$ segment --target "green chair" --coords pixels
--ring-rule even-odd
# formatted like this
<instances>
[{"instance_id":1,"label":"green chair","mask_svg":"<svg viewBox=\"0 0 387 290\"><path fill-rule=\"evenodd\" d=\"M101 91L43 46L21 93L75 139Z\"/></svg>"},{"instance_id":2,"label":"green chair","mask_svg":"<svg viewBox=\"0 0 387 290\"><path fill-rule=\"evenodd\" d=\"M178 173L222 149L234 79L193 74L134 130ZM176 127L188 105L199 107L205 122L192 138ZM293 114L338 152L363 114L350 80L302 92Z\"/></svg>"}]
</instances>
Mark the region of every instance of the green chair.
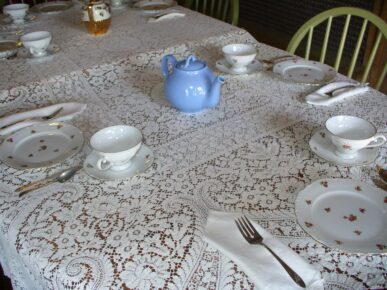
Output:
<instances>
[{"instance_id":1,"label":"green chair","mask_svg":"<svg viewBox=\"0 0 387 290\"><path fill-rule=\"evenodd\" d=\"M237 25L239 16L239 0L185 0L184 5L186 7L218 19L229 23L233 25Z\"/></svg>"},{"instance_id":2,"label":"green chair","mask_svg":"<svg viewBox=\"0 0 387 290\"><path fill-rule=\"evenodd\" d=\"M362 24L349 65L347 76L352 78L355 66L359 67L358 58L360 49L363 41L366 41L367 35L366 31L369 26L373 25L377 32L375 41L372 45L368 59L364 63L360 63L363 72L361 78L361 82L366 82L372 67L382 39L385 41L387 37L387 25L385 21L376 15L366 10L350 7L340 7L325 11L313 17L298 29L288 45L287 50L290 54L295 54L302 41L306 39L305 55L304 56L307 60L310 57L314 30L317 26L326 22L325 34L321 49L319 62L324 63L326 59L328 44L331 32L333 18L337 19L341 17L345 19L334 63L335 68L338 72L343 55L343 50L346 42L349 25L352 17L358 17L362 19ZM386 75L387 69L387 63L385 60L383 69L378 79L376 85L376 89L380 89Z\"/></svg>"}]
</instances>

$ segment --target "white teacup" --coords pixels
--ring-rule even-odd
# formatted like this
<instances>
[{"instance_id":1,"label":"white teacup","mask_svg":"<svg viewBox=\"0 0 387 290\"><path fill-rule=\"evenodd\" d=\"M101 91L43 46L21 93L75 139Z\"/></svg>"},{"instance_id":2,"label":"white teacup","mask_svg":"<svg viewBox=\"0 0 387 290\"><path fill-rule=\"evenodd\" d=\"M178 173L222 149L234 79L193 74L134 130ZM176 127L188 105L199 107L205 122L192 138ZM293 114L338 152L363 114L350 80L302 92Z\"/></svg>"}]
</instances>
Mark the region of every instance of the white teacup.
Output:
<instances>
[{"instance_id":1,"label":"white teacup","mask_svg":"<svg viewBox=\"0 0 387 290\"><path fill-rule=\"evenodd\" d=\"M30 5L21 3L19 4L13 4L7 5L3 7L3 13L9 15L14 23L16 24L20 24L24 23L27 11L28 11Z\"/></svg>"},{"instance_id":2,"label":"white teacup","mask_svg":"<svg viewBox=\"0 0 387 290\"><path fill-rule=\"evenodd\" d=\"M24 46L24 47L28 49L33 57L39 57L47 55L47 49L51 41L52 37L50 32L46 31L36 31L38 32L33 32L23 35L20 39Z\"/></svg>"},{"instance_id":3,"label":"white teacup","mask_svg":"<svg viewBox=\"0 0 387 290\"><path fill-rule=\"evenodd\" d=\"M253 62L257 54L257 50L254 45L246 44L230 44L223 47L222 50L224 54L226 60L232 67L231 69L235 72L244 72L247 68L247 66Z\"/></svg>"},{"instance_id":4,"label":"white teacup","mask_svg":"<svg viewBox=\"0 0 387 290\"><path fill-rule=\"evenodd\" d=\"M358 151L364 148L368 148L380 146L386 141L386 137L381 134L376 134L377 130L371 123L361 118L352 116L340 115L328 119L325 124L326 128L330 134L331 140L336 148L334 153L340 157L348 159L356 157Z\"/></svg>"},{"instance_id":5,"label":"white teacup","mask_svg":"<svg viewBox=\"0 0 387 290\"><path fill-rule=\"evenodd\" d=\"M119 171L128 168L131 164L130 160L133 158L140 148L142 143L142 134L137 128L125 125L114 126L105 128L95 133L90 140L90 144L92 148L100 157L97 162L97 168L104 171L110 169L114 171Z\"/></svg>"}]
</instances>

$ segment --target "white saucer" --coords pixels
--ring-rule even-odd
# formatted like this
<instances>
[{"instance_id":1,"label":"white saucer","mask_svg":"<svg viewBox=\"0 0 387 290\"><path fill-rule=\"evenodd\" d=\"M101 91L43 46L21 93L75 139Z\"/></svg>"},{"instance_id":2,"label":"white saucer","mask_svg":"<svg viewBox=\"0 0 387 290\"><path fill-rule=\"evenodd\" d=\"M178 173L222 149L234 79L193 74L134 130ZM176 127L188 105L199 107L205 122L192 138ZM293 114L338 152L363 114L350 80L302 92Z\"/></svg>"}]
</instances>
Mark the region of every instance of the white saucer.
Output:
<instances>
[{"instance_id":1,"label":"white saucer","mask_svg":"<svg viewBox=\"0 0 387 290\"><path fill-rule=\"evenodd\" d=\"M32 56L28 49L24 48L19 49L18 53L18 57L19 57L36 60L50 60L54 54L55 54L60 51L60 47L58 45L51 43L48 47L46 51L47 52L45 55L41 56Z\"/></svg>"},{"instance_id":2,"label":"white saucer","mask_svg":"<svg viewBox=\"0 0 387 290\"><path fill-rule=\"evenodd\" d=\"M146 146L143 144L138 152L131 161L132 165L125 170L117 171L110 170L102 171L96 167L96 163L98 159L98 155L94 151L89 155L87 157L84 163L84 168L87 174L95 178L99 179L108 180L125 179L142 173L146 171L150 167L153 162L154 158L153 152Z\"/></svg>"},{"instance_id":3,"label":"white saucer","mask_svg":"<svg viewBox=\"0 0 387 290\"><path fill-rule=\"evenodd\" d=\"M27 14L24 19L24 22L22 23L13 23L11 18L9 16L5 15L2 16L0 22L4 25L6 25L10 27L18 27L31 24L35 19L36 21L36 16L29 14Z\"/></svg>"},{"instance_id":4,"label":"white saucer","mask_svg":"<svg viewBox=\"0 0 387 290\"><path fill-rule=\"evenodd\" d=\"M84 141L81 131L77 128L69 124L58 122L41 123L26 127L6 136L0 147L0 160L12 167L20 169L36 168L47 167L62 162L76 153L81 149Z\"/></svg>"},{"instance_id":5,"label":"white saucer","mask_svg":"<svg viewBox=\"0 0 387 290\"><path fill-rule=\"evenodd\" d=\"M216 68L222 72L224 73L238 75L250 74L259 71L261 71L263 67L261 63L257 60L253 60L253 62L247 66L245 71L241 72L236 72L232 70L231 66L225 59L221 59L221 60L216 61Z\"/></svg>"},{"instance_id":6,"label":"white saucer","mask_svg":"<svg viewBox=\"0 0 387 290\"><path fill-rule=\"evenodd\" d=\"M335 147L330 140L328 131L324 128L314 134L309 141L309 145L312 151L320 157L334 164L350 166L363 166L372 163L376 158L378 154L378 147L363 149L359 151L357 156L351 159L345 159L341 158L334 153Z\"/></svg>"}]
</instances>

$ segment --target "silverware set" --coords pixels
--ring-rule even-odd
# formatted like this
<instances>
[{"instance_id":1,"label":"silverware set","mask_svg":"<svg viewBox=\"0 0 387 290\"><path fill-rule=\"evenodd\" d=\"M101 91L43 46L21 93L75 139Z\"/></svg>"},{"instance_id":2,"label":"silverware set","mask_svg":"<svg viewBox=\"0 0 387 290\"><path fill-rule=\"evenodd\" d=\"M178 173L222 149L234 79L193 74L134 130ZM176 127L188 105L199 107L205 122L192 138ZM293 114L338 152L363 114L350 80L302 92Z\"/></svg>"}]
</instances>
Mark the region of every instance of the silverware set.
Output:
<instances>
[{"instance_id":1,"label":"silverware set","mask_svg":"<svg viewBox=\"0 0 387 290\"><path fill-rule=\"evenodd\" d=\"M260 245L266 248L278 261L287 272L294 282L296 282L300 287L304 288L306 287L305 283L299 275L293 270L278 256L265 244L262 237L249 220L245 215L235 220L237 226L244 239L250 244L255 245Z\"/></svg>"},{"instance_id":2,"label":"silverware set","mask_svg":"<svg viewBox=\"0 0 387 290\"><path fill-rule=\"evenodd\" d=\"M35 181L28 184L20 187L16 189L16 193L17 191L19 193L19 197L21 197L28 193L32 191L43 187L55 182L59 182L62 183L72 178L82 167L83 166L77 165L79 166L72 167L61 171L41 180Z\"/></svg>"},{"instance_id":3,"label":"silverware set","mask_svg":"<svg viewBox=\"0 0 387 290\"><path fill-rule=\"evenodd\" d=\"M8 124L0 128L1 129L3 129L11 126L21 122L28 121L48 121L56 117L56 116L65 108L61 107L57 109L52 113L46 116L40 117L33 117L27 118L20 120L14 122L10 124Z\"/></svg>"}]
</instances>

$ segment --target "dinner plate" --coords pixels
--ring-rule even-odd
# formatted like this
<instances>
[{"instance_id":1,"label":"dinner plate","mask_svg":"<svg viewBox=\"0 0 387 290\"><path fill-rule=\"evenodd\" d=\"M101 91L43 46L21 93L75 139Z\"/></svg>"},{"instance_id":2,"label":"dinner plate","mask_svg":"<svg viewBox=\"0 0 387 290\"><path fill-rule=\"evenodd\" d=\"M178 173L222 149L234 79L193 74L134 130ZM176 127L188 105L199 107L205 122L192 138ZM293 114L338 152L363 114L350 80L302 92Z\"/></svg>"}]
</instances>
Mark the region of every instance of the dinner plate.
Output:
<instances>
[{"instance_id":1,"label":"dinner plate","mask_svg":"<svg viewBox=\"0 0 387 290\"><path fill-rule=\"evenodd\" d=\"M295 211L298 222L302 228L316 240L330 247L339 249L346 252L353 253L387 253L387 193L368 184L359 181L348 179L323 179L314 182L308 186L298 194L295 204Z\"/></svg>"},{"instance_id":2,"label":"dinner plate","mask_svg":"<svg viewBox=\"0 0 387 290\"><path fill-rule=\"evenodd\" d=\"M158 13L164 10L172 7L177 5L176 1L170 0L143 0L135 3L135 7L141 9L143 13L148 14L153 14Z\"/></svg>"},{"instance_id":3,"label":"dinner plate","mask_svg":"<svg viewBox=\"0 0 387 290\"><path fill-rule=\"evenodd\" d=\"M0 160L12 167L21 169L47 167L65 160L79 151L82 147L84 139L79 129L69 124L57 122L51 123L42 123L24 128L9 135L5 138L0 146Z\"/></svg>"},{"instance_id":4,"label":"dinner plate","mask_svg":"<svg viewBox=\"0 0 387 290\"><path fill-rule=\"evenodd\" d=\"M127 168L123 170L118 171L110 170L99 170L96 165L98 160L100 157L93 150L87 157L84 163L84 168L87 174L95 178L105 180L113 180L126 179L144 172L150 167L153 162L154 158L153 152L146 145L142 145L137 153L131 160L131 165Z\"/></svg>"},{"instance_id":5,"label":"dinner plate","mask_svg":"<svg viewBox=\"0 0 387 290\"><path fill-rule=\"evenodd\" d=\"M327 65L320 63L316 61L309 61L301 59L293 59L276 63L273 67L273 73L278 77L284 80L299 83L318 85L324 84L333 80L336 76L336 71L331 67Z\"/></svg>"},{"instance_id":6,"label":"dinner plate","mask_svg":"<svg viewBox=\"0 0 387 290\"><path fill-rule=\"evenodd\" d=\"M324 127L315 133L311 138L309 142L310 149L317 155L322 158L334 164L348 166L364 166L374 162L378 155L379 149L378 147L366 148L359 150L357 154L354 158L349 159L345 159L336 155L334 152L336 148L330 140L329 133Z\"/></svg>"},{"instance_id":7,"label":"dinner plate","mask_svg":"<svg viewBox=\"0 0 387 290\"><path fill-rule=\"evenodd\" d=\"M18 42L14 40L2 39L0 41L0 59L6 58L12 56L16 54L19 47L18 46Z\"/></svg>"},{"instance_id":8,"label":"dinner plate","mask_svg":"<svg viewBox=\"0 0 387 290\"><path fill-rule=\"evenodd\" d=\"M62 12L68 9L73 5L72 1L54 1L52 2L47 2L38 4L34 6L33 7L34 10L41 13L52 14L57 14Z\"/></svg>"}]
</instances>

